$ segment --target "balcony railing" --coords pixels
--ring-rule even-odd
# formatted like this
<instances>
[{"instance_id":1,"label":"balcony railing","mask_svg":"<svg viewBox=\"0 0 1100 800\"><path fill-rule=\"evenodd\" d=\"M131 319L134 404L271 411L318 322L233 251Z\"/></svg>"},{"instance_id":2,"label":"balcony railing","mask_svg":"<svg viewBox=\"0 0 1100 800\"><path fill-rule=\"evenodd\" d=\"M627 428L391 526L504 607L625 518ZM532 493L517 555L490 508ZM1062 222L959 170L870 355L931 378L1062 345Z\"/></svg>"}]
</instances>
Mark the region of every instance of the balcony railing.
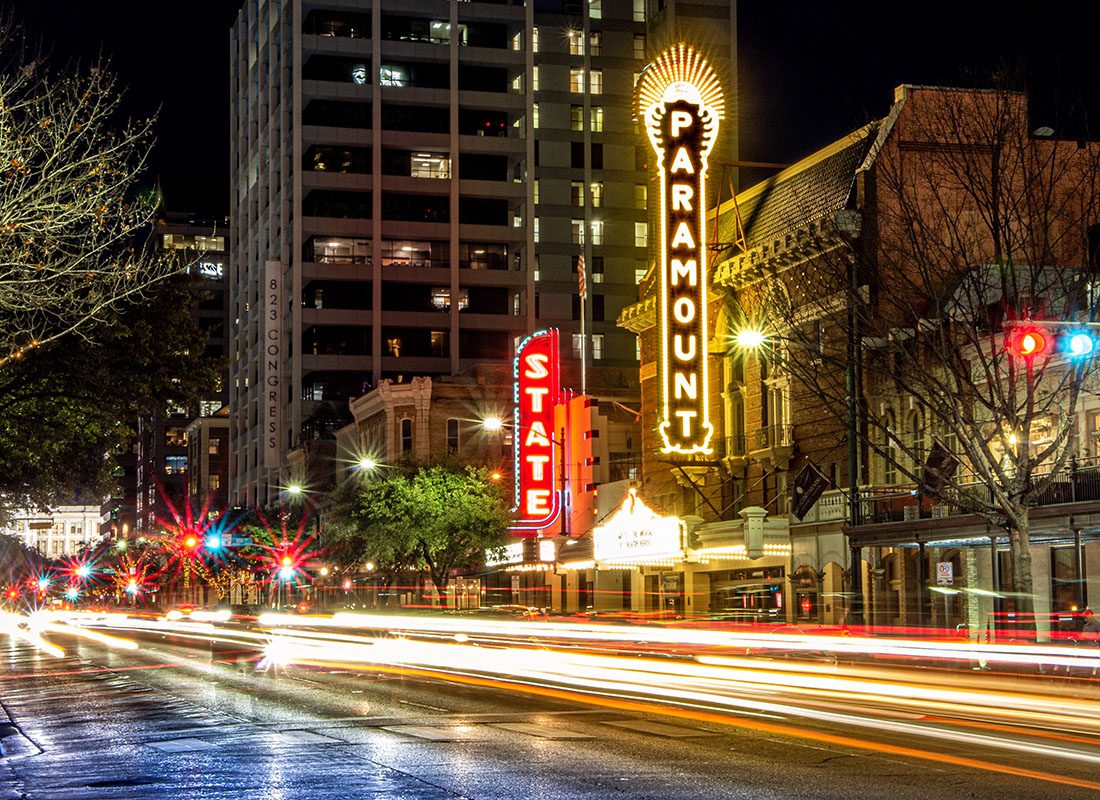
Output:
<instances>
[{"instance_id":1,"label":"balcony railing","mask_svg":"<svg viewBox=\"0 0 1100 800\"><path fill-rule=\"evenodd\" d=\"M747 438L745 434L736 434L725 437L725 450L724 455L727 457L744 457L747 453Z\"/></svg>"},{"instance_id":2,"label":"balcony railing","mask_svg":"<svg viewBox=\"0 0 1100 800\"><path fill-rule=\"evenodd\" d=\"M778 424L761 427L756 432L756 448L761 450L771 448L793 446L793 426L788 424Z\"/></svg>"},{"instance_id":3,"label":"balcony railing","mask_svg":"<svg viewBox=\"0 0 1100 800\"><path fill-rule=\"evenodd\" d=\"M859 490L861 524L876 524L965 515L972 511L946 499L935 499L922 495L917 485L910 484L881 488L866 488ZM1083 502L1100 502L1100 459L1078 460L1052 477L1049 484L1030 504L1038 507ZM981 491L982 482L974 475L964 475L955 484L968 492ZM1048 475L1049 471L1037 469L1035 475Z\"/></svg>"}]
</instances>

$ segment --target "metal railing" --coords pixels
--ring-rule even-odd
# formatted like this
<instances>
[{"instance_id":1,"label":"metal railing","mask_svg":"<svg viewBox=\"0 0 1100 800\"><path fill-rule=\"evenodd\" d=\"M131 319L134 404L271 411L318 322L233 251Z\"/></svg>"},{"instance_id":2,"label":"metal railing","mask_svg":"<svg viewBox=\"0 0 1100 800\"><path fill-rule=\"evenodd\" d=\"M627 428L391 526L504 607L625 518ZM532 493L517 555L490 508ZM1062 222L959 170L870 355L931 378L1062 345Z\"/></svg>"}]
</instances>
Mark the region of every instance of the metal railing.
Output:
<instances>
[{"instance_id":1,"label":"metal railing","mask_svg":"<svg viewBox=\"0 0 1100 800\"><path fill-rule=\"evenodd\" d=\"M725 450L724 455L727 457L744 457L747 453L747 438L745 434L728 435L725 440Z\"/></svg>"},{"instance_id":2,"label":"metal railing","mask_svg":"<svg viewBox=\"0 0 1100 800\"><path fill-rule=\"evenodd\" d=\"M761 427L756 432L756 449L763 449L789 446L793 446L793 426L789 424L778 424Z\"/></svg>"},{"instance_id":3,"label":"metal railing","mask_svg":"<svg viewBox=\"0 0 1100 800\"><path fill-rule=\"evenodd\" d=\"M958 502L925 496L916 483L895 486L862 488L859 492L861 524L876 524L958 516L974 512ZM1033 507L1100 501L1100 459L1075 459L1057 474L1050 476L1050 470L1035 469L1034 474L1050 478L1050 483L1030 502ZM984 483L975 474L963 474L954 484L965 492L981 492ZM985 489L989 496L992 500L992 490Z\"/></svg>"}]
</instances>

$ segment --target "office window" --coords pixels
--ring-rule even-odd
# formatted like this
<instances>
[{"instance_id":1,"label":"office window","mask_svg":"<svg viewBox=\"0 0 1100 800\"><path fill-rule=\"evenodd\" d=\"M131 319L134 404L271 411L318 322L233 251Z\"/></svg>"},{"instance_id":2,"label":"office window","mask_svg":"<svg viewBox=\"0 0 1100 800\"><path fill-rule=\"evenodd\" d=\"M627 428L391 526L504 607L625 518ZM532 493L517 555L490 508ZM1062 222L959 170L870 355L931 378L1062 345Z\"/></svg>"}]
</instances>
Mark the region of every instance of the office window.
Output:
<instances>
[{"instance_id":1,"label":"office window","mask_svg":"<svg viewBox=\"0 0 1100 800\"><path fill-rule=\"evenodd\" d=\"M592 356L593 360L599 360L603 358L603 354L604 334L594 334L591 336L592 352Z\"/></svg>"},{"instance_id":2,"label":"office window","mask_svg":"<svg viewBox=\"0 0 1100 800\"><path fill-rule=\"evenodd\" d=\"M591 224L592 236L592 245L603 245L604 227L604 222L601 220L592 220Z\"/></svg>"},{"instance_id":3,"label":"office window","mask_svg":"<svg viewBox=\"0 0 1100 800\"><path fill-rule=\"evenodd\" d=\"M591 19L598 19L602 18L602 0L589 0L589 15Z\"/></svg>"},{"instance_id":4,"label":"office window","mask_svg":"<svg viewBox=\"0 0 1100 800\"><path fill-rule=\"evenodd\" d=\"M589 39L589 54L592 56L601 56L602 33L598 32L591 32Z\"/></svg>"},{"instance_id":5,"label":"office window","mask_svg":"<svg viewBox=\"0 0 1100 800\"><path fill-rule=\"evenodd\" d=\"M636 336L635 343L635 360L641 361L641 338Z\"/></svg>"},{"instance_id":6,"label":"office window","mask_svg":"<svg viewBox=\"0 0 1100 800\"><path fill-rule=\"evenodd\" d=\"M532 90L537 92L540 88L539 77L539 67L535 65L532 69Z\"/></svg>"},{"instance_id":7,"label":"office window","mask_svg":"<svg viewBox=\"0 0 1100 800\"><path fill-rule=\"evenodd\" d=\"M634 46L633 50L634 58L640 60L644 60L646 56L646 39L645 35L634 35Z\"/></svg>"},{"instance_id":8,"label":"office window","mask_svg":"<svg viewBox=\"0 0 1100 800\"><path fill-rule=\"evenodd\" d=\"M220 452L220 446L221 440L217 438L211 438L208 442L208 454L213 455L218 455Z\"/></svg>"},{"instance_id":9,"label":"office window","mask_svg":"<svg viewBox=\"0 0 1100 800\"><path fill-rule=\"evenodd\" d=\"M592 301L592 317L593 321L605 321L605 296L600 294L594 294L591 299Z\"/></svg>"},{"instance_id":10,"label":"office window","mask_svg":"<svg viewBox=\"0 0 1100 800\"><path fill-rule=\"evenodd\" d=\"M416 152L411 154L411 161L410 176L421 178L448 179L451 177L451 159L445 154Z\"/></svg>"},{"instance_id":11,"label":"office window","mask_svg":"<svg viewBox=\"0 0 1100 800\"><path fill-rule=\"evenodd\" d=\"M638 22L646 22L645 9L645 0L633 0L633 21Z\"/></svg>"},{"instance_id":12,"label":"office window","mask_svg":"<svg viewBox=\"0 0 1100 800\"><path fill-rule=\"evenodd\" d=\"M640 285L648 271L645 261L637 261L635 271L635 283Z\"/></svg>"},{"instance_id":13,"label":"office window","mask_svg":"<svg viewBox=\"0 0 1100 800\"><path fill-rule=\"evenodd\" d=\"M539 103L534 103L532 107L532 123L534 128L539 128Z\"/></svg>"},{"instance_id":14,"label":"office window","mask_svg":"<svg viewBox=\"0 0 1100 800\"><path fill-rule=\"evenodd\" d=\"M571 197L571 204L578 207L583 207L584 203L584 199L583 182L578 181L574 181L570 183Z\"/></svg>"},{"instance_id":15,"label":"office window","mask_svg":"<svg viewBox=\"0 0 1100 800\"><path fill-rule=\"evenodd\" d=\"M584 41L583 32L574 30L570 30L568 34L568 43L570 55L579 56L584 56Z\"/></svg>"},{"instance_id":16,"label":"office window","mask_svg":"<svg viewBox=\"0 0 1100 800\"><path fill-rule=\"evenodd\" d=\"M648 189L646 184L635 184L634 191L634 205L637 210L645 210L647 207L647 193Z\"/></svg>"},{"instance_id":17,"label":"office window","mask_svg":"<svg viewBox=\"0 0 1100 800\"><path fill-rule=\"evenodd\" d=\"M533 242L538 243L539 241L539 218L535 217L533 220Z\"/></svg>"},{"instance_id":18,"label":"office window","mask_svg":"<svg viewBox=\"0 0 1100 800\"><path fill-rule=\"evenodd\" d=\"M599 142L594 142L591 146L591 168L595 170L603 169L603 144Z\"/></svg>"},{"instance_id":19,"label":"office window","mask_svg":"<svg viewBox=\"0 0 1100 800\"><path fill-rule=\"evenodd\" d=\"M523 74L518 74L513 79L511 85L513 93L520 94L524 94L523 83Z\"/></svg>"},{"instance_id":20,"label":"office window","mask_svg":"<svg viewBox=\"0 0 1100 800\"><path fill-rule=\"evenodd\" d=\"M590 184L590 188L592 199L592 206L595 208L602 207L603 203L602 204L604 186L603 182L593 182Z\"/></svg>"},{"instance_id":21,"label":"office window","mask_svg":"<svg viewBox=\"0 0 1100 800\"><path fill-rule=\"evenodd\" d=\"M591 260L590 268L592 283L604 283L604 256L593 256Z\"/></svg>"},{"instance_id":22,"label":"office window","mask_svg":"<svg viewBox=\"0 0 1100 800\"><path fill-rule=\"evenodd\" d=\"M570 92L577 93L584 93L584 76L585 72L583 68L570 68Z\"/></svg>"},{"instance_id":23,"label":"office window","mask_svg":"<svg viewBox=\"0 0 1100 800\"><path fill-rule=\"evenodd\" d=\"M573 333L571 339L571 351L572 357L577 359L581 358L584 348L584 338L581 334Z\"/></svg>"},{"instance_id":24,"label":"office window","mask_svg":"<svg viewBox=\"0 0 1100 800\"><path fill-rule=\"evenodd\" d=\"M401 340L399 337L387 338L387 351L390 356L396 357L400 357L401 345Z\"/></svg>"},{"instance_id":25,"label":"office window","mask_svg":"<svg viewBox=\"0 0 1100 800\"><path fill-rule=\"evenodd\" d=\"M574 131L583 131L583 107L578 105L572 105L570 108L570 129Z\"/></svg>"},{"instance_id":26,"label":"office window","mask_svg":"<svg viewBox=\"0 0 1100 800\"><path fill-rule=\"evenodd\" d=\"M515 34L512 38L512 50L517 51L521 51L523 48L523 42L522 31Z\"/></svg>"},{"instance_id":27,"label":"office window","mask_svg":"<svg viewBox=\"0 0 1100 800\"><path fill-rule=\"evenodd\" d=\"M602 94L602 70L591 70L589 74L589 87L592 94Z\"/></svg>"},{"instance_id":28,"label":"office window","mask_svg":"<svg viewBox=\"0 0 1100 800\"><path fill-rule=\"evenodd\" d=\"M413 448L413 443L412 420L407 418L401 420L400 425L401 451L405 453L411 452Z\"/></svg>"},{"instance_id":29,"label":"office window","mask_svg":"<svg viewBox=\"0 0 1100 800\"><path fill-rule=\"evenodd\" d=\"M584 143L580 141L575 141L570 143L571 163L571 167L575 169L582 169L584 166Z\"/></svg>"},{"instance_id":30,"label":"office window","mask_svg":"<svg viewBox=\"0 0 1100 800\"><path fill-rule=\"evenodd\" d=\"M457 452L459 448L459 427L460 421L456 418L448 418L446 425L447 448L449 454L453 454Z\"/></svg>"},{"instance_id":31,"label":"office window","mask_svg":"<svg viewBox=\"0 0 1100 800\"><path fill-rule=\"evenodd\" d=\"M517 292L518 293L513 293L512 313L515 317L521 315L522 311L522 294Z\"/></svg>"},{"instance_id":32,"label":"office window","mask_svg":"<svg viewBox=\"0 0 1100 800\"><path fill-rule=\"evenodd\" d=\"M221 484L220 475L216 474L211 474L209 477L209 488L212 490L218 490L221 488Z\"/></svg>"},{"instance_id":33,"label":"office window","mask_svg":"<svg viewBox=\"0 0 1100 800\"><path fill-rule=\"evenodd\" d=\"M380 69L379 85L383 86L396 87L405 87L409 85L409 77L406 68L402 66L382 65Z\"/></svg>"},{"instance_id":34,"label":"office window","mask_svg":"<svg viewBox=\"0 0 1100 800\"><path fill-rule=\"evenodd\" d=\"M533 201L536 205L540 203L539 180L535 179L533 182Z\"/></svg>"},{"instance_id":35,"label":"office window","mask_svg":"<svg viewBox=\"0 0 1100 800\"><path fill-rule=\"evenodd\" d=\"M636 222L634 226L635 228L635 247L644 247L648 246L648 223L644 222Z\"/></svg>"},{"instance_id":36,"label":"office window","mask_svg":"<svg viewBox=\"0 0 1100 800\"><path fill-rule=\"evenodd\" d=\"M432 357L444 358L449 356L449 331L430 331L430 351Z\"/></svg>"},{"instance_id":37,"label":"office window","mask_svg":"<svg viewBox=\"0 0 1100 800\"><path fill-rule=\"evenodd\" d=\"M592 132L603 132L604 128L603 121L603 108L598 106L591 106L591 128Z\"/></svg>"},{"instance_id":38,"label":"office window","mask_svg":"<svg viewBox=\"0 0 1100 800\"><path fill-rule=\"evenodd\" d=\"M539 52L539 30L537 26L532 27L532 32L531 36L532 44L532 52Z\"/></svg>"},{"instance_id":39,"label":"office window","mask_svg":"<svg viewBox=\"0 0 1100 800\"><path fill-rule=\"evenodd\" d=\"M573 219L570 223L571 229L571 241L573 244L584 245L584 220Z\"/></svg>"}]
</instances>

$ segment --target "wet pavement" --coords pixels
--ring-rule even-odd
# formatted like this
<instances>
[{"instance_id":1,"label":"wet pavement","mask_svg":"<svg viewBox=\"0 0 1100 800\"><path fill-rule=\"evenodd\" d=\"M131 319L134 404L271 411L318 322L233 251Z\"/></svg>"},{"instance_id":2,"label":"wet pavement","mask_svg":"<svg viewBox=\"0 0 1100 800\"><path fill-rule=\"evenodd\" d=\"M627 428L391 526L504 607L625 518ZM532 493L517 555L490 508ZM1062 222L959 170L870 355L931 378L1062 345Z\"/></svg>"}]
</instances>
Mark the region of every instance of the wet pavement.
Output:
<instances>
[{"instance_id":1,"label":"wet pavement","mask_svg":"<svg viewBox=\"0 0 1100 800\"><path fill-rule=\"evenodd\" d=\"M251 667L213 663L201 652L164 642L144 644L137 652L108 651L99 644L58 639L69 654L59 659L10 640L0 643L0 799L263 798L383 798L401 800L538 798L557 799L816 798L1070 798L1091 796L1082 790L937 764L918 763L751 731L589 707L560 700L422 679L320 668L256 674Z\"/></svg>"}]
</instances>

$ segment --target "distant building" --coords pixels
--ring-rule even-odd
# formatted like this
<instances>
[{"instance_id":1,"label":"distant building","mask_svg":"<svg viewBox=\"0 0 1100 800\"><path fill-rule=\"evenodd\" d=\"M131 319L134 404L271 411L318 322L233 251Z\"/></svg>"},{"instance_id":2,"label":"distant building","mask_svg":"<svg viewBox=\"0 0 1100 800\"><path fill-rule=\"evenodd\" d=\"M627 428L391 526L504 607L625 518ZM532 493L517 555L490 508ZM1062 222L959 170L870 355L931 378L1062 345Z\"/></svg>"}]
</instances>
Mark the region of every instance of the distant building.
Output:
<instances>
[{"instance_id":1,"label":"distant building","mask_svg":"<svg viewBox=\"0 0 1100 800\"><path fill-rule=\"evenodd\" d=\"M206 499L205 493L191 493L188 475L191 456L188 446L188 428L194 422L215 419L229 404L224 372L215 385L199 388L200 399L194 408L167 407L133 421L136 435L131 447L116 457L117 489L102 509L101 532L117 537L153 531L158 521L172 518L168 503L178 509L191 499L201 505ZM228 232L223 224L170 213L157 222L154 244L160 251L178 254L202 280L196 291L192 308L193 319L206 336L206 355L215 358L225 357L228 316L225 276L227 265L226 243ZM228 475L225 463L215 458L212 463L204 458L195 487L228 486ZM226 427L224 422L210 422L208 428ZM218 502L222 508L225 504L225 493L222 489ZM210 446L210 433L203 433L203 440ZM228 452L228 443L219 444L223 452Z\"/></svg>"},{"instance_id":2,"label":"distant building","mask_svg":"<svg viewBox=\"0 0 1100 800\"><path fill-rule=\"evenodd\" d=\"M650 246L648 150L636 132L632 109L633 87L651 52L650 37L700 36L736 92L735 0L531 0L385 4L371 0L349 4L254 0L245 3L231 35L232 168L231 499L238 505L274 504L291 471L314 470L290 460L331 451L334 431L350 421L347 403L384 385L463 374L477 364L509 366L518 340L543 325L561 329L568 387L581 390L580 359L584 349L593 383L624 384L628 401L637 404L637 336L614 325L648 267ZM721 160L735 159L735 123L729 122ZM588 288L583 305L577 291L581 255Z\"/></svg>"},{"instance_id":3,"label":"distant building","mask_svg":"<svg viewBox=\"0 0 1100 800\"><path fill-rule=\"evenodd\" d=\"M100 507L99 503L75 504L57 506L44 511L25 509L14 512L7 527L0 532L17 538L27 547L38 551L42 556L52 559L76 554L86 547L95 545L103 538L100 529Z\"/></svg>"}]
</instances>

